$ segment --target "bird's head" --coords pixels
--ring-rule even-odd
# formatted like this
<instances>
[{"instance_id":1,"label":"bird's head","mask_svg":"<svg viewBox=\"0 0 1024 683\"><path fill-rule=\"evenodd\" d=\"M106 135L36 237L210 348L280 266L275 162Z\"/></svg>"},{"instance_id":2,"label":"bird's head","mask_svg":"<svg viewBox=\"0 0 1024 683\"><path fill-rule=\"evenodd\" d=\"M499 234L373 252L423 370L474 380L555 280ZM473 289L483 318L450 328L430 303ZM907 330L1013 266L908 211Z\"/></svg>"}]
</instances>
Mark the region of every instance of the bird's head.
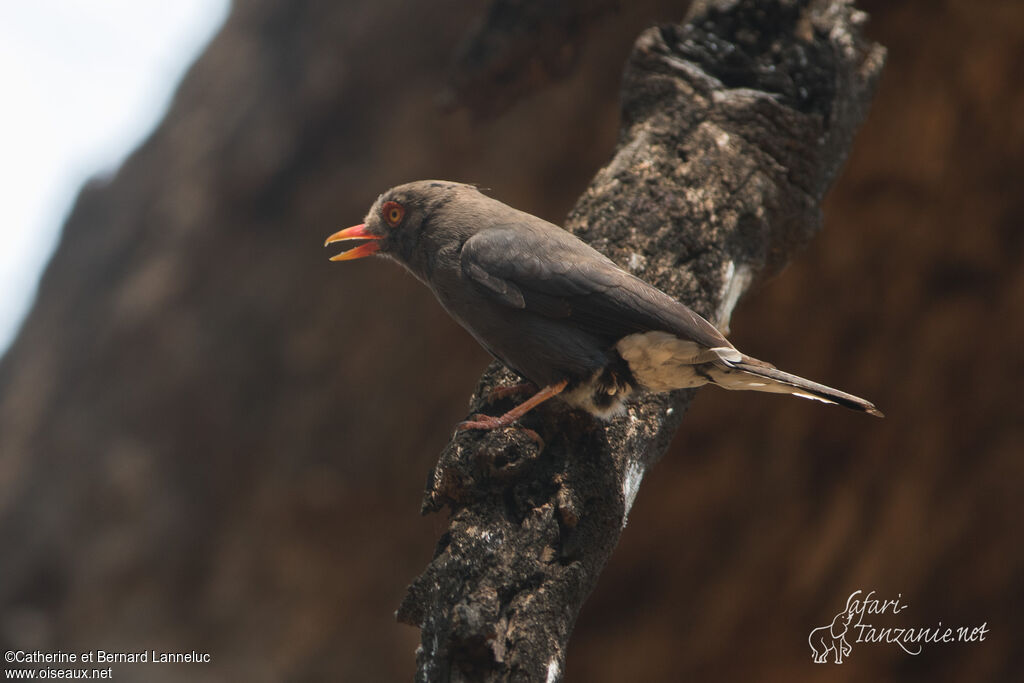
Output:
<instances>
[{"instance_id":1,"label":"bird's head","mask_svg":"<svg viewBox=\"0 0 1024 683\"><path fill-rule=\"evenodd\" d=\"M472 221L458 220L460 214L465 212L466 200L484 199L474 186L445 181L425 180L394 187L382 194L373 205L362 223L336 232L327 238L325 246L341 241L364 240L363 244L331 257L330 261L347 261L377 254L391 257L417 273L421 270L421 263L428 255L437 253L447 244L461 244L468 235L460 234L470 230L459 226L472 225Z\"/></svg>"}]
</instances>

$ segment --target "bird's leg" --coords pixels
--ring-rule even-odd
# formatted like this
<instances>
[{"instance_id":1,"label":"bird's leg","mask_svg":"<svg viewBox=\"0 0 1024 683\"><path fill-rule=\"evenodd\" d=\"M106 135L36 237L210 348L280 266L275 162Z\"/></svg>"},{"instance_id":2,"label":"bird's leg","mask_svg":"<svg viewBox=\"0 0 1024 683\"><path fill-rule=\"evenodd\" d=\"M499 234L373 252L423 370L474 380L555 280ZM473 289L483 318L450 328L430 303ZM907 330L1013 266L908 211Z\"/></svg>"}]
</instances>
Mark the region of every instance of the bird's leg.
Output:
<instances>
[{"instance_id":1,"label":"bird's leg","mask_svg":"<svg viewBox=\"0 0 1024 683\"><path fill-rule=\"evenodd\" d=\"M494 417L480 414L474 415L472 420L462 422L458 425L457 430L480 429L489 430L506 426L514 422L538 405L562 392L568 384L566 379L557 384L547 386L541 389L533 396L499 417Z\"/></svg>"},{"instance_id":2,"label":"bird's leg","mask_svg":"<svg viewBox=\"0 0 1024 683\"><path fill-rule=\"evenodd\" d=\"M487 404L491 404L503 399L531 393L537 391L537 387L531 382L522 382L512 385L495 387L488 392L485 400Z\"/></svg>"}]
</instances>

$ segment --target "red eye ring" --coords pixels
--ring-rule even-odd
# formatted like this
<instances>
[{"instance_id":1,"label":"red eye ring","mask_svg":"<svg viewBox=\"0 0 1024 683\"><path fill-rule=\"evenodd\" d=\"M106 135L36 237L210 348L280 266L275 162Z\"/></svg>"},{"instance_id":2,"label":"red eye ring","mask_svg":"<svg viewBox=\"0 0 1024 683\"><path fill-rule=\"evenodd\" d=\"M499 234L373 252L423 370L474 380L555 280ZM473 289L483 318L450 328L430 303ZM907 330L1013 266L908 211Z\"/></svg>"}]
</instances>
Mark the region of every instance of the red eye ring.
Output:
<instances>
[{"instance_id":1,"label":"red eye ring","mask_svg":"<svg viewBox=\"0 0 1024 683\"><path fill-rule=\"evenodd\" d=\"M381 214L384 220L391 226L396 226L402 221L405 211L401 204L393 201L388 201L381 206Z\"/></svg>"}]
</instances>

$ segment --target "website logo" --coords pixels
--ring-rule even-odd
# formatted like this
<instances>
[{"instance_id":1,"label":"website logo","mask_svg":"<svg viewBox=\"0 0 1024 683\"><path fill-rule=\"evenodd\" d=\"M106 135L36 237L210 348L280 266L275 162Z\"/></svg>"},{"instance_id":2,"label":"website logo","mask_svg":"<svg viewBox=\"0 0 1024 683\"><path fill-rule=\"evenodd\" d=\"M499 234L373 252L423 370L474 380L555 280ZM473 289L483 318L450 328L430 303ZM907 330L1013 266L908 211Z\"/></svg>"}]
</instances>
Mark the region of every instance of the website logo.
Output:
<instances>
[{"instance_id":1,"label":"website logo","mask_svg":"<svg viewBox=\"0 0 1024 683\"><path fill-rule=\"evenodd\" d=\"M833 663L842 664L845 658L850 656L853 650L851 643L884 644L898 646L906 653L913 656L919 655L927 645L983 642L989 632L986 622L976 625L944 626L940 620L935 626L904 625L900 623L904 617L895 618L909 608L899 593L895 599L880 599L873 590L864 595L864 590L857 590L849 595L844 609L834 616L830 624L817 627L810 632L808 639L813 662L819 664Z\"/></svg>"}]
</instances>

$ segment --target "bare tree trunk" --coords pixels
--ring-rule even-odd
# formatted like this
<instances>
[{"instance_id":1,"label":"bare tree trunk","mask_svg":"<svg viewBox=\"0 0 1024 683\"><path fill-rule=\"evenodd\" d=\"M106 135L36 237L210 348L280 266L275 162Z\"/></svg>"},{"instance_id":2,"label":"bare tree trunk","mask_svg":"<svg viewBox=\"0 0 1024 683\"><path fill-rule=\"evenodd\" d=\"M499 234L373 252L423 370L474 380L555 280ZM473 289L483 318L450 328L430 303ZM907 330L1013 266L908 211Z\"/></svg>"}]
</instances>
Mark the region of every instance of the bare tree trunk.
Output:
<instances>
[{"instance_id":1,"label":"bare tree trunk","mask_svg":"<svg viewBox=\"0 0 1024 683\"><path fill-rule=\"evenodd\" d=\"M884 49L863 39L859 30L866 17L844 1L725 1L696 3L684 24L647 29L638 39L624 75L621 139L613 160L596 176L573 210L566 227L632 271L726 328L732 308L751 282L780 268L821 227L821 199L839 170L855 131L863 119L884 60ZM399 620L421 627L418 680L559 680L564 667L566 647L577 615L616 544L643 477L664 452L694 392L682 391L633 403L626 415L607 425L550 404L523 420L546 444L542 450L520 430L458 433L442 454L427 487L423 511L451 508L450 523L427 570L413 582L399 611ZM473 402L474 413L484 408L480 398L510 375L495 364L482 378Z\"/></svg>"}]
</instances>

